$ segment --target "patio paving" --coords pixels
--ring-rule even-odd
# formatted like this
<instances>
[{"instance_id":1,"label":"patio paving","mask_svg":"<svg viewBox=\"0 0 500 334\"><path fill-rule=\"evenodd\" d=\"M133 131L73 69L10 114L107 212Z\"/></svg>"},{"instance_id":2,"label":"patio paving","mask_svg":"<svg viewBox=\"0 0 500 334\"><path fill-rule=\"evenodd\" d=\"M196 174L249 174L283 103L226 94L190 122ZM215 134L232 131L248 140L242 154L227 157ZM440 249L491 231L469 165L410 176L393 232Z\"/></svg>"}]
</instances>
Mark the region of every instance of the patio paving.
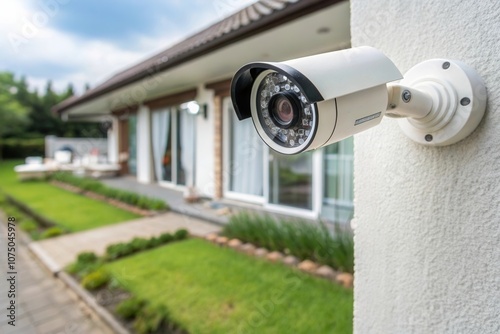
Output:
<instances>
[{"instance_id":1,"label":"patio paving","mask_svg":"<svg viewBox=\"0 0 500 334\"><path fill-rule=\"evenodd\" d=\"M110 330L98 320L91 318L81 306L59 280L49 274L27 249L27 245L19 238L17 238L16 264L17 274L17 293L16 304L17 308L15 328L6 323L10 320L6 316L6 311L3 306L5 305L3 297L7 295L7 284L3 278L0 287L2 311L0 311L0 333L5 334L15 333L62 334L112 334ZM0 211L0 244L4 249L6 237L5 218ZM7 268L5 256L1 261L1 268Z\"/></svg>"},{"instance_id":2,"label":"patio paving","mask_svg":"<svg viewBox=\"0 0 500 334\"><path fill-rule=\"evenodd\" d=\"M52 273L56 273L62 270L64 267L73 262L78 254L84 251L92 251L98 254L103 254L107 246L114 243L129 241L135 237L150 237L159 235L166 232L173 232L181 228L186 228L193 236L203 236L211 232L216 232L220 230L220 226L209 223L198 219L172 212L151 217L143 218L109 226L102 227L90 230L66 235L41 241L33 242L29 245L30 249L42 260Z\"/></svg>"},{"instance_id":3,"label":"patio paving","mask_svg":"<svg viewBox=\"0 0 500 334\"><path fill-rule=\"evenodd\" d=\"M170 205L172 211L208 221L216 224L223 225L227 224L228 220L227 216L217 214L217 210L226 206L225 204L215 202L211 202L212 205L215 205L215 209L210 207L203 203L186 203L183 196L183 192L177 190L171 189L154 184L147 184L139 183L134 177L129 176L114 178L106 178L99 180L109 186L114 188L131 191L139 194L164 200L166 202Z\"/></svg>"}]
</instances>

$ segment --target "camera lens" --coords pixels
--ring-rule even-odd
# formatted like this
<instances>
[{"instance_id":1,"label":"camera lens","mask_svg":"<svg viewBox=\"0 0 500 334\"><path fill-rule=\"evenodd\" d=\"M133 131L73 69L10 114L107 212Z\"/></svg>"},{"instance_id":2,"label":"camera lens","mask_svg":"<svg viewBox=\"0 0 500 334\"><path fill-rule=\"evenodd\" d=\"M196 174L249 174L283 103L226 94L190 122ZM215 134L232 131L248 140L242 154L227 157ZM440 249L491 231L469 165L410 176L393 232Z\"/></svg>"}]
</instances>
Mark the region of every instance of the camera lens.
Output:
<instances>
[{"instance_id":1,"label":"camera lens","mask_svg":"<svg viewBox=\"0 0 500 334\"><path fill-rule=\"evenodd\" d=\"M283 93L281 94L277 94L272 97L269 103L269 109L271 117L275 124L283 128L288 128L294 125L297 121L299 114L299 110L297 106L297 102L293 95L289 93Z\"/></svg>"}]
</instances>

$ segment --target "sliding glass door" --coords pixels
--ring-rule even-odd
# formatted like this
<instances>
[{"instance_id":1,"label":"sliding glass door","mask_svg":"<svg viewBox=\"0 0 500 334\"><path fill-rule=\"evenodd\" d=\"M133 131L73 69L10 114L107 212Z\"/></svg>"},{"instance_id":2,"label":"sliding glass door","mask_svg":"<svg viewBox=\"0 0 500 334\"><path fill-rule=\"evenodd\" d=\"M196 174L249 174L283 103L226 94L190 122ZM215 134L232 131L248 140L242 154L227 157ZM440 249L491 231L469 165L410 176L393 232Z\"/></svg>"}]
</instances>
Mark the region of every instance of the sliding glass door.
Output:
<instances>
[{"instance_id":1,"label":"sliding glass door","mask_svg":"<svg viewBox=\"0 0 500 334\"><path fill-rule=\"evenodd\" d=\"M176 108L165 108L160 110L156 110L152 112L152 141L155 175L158 182L175 185L188 186L193 186L195 181L194 178L196 131L196 117L185 112L180 111Z\"/></svg>"},{"instance_id":2,"label":"sliding glass door","mask_svg":"<svg viewBox=\"0 0 500 334\"><path fill-rule=\"evenodd\" d=\"M128 141L129 145L128 154L128 168L129 174L133 175L137 175L137 115L130 115L128 119Z\"/></svg>"},{"instance_id":3,"label":"sliding glass door","mask_svg":"<svg viewBox=\"0 0 500 334\"><path fill-rule=\"evenodd\" d=\"M251 118L240 122L236 116L228 98L225 102L225 107L227 127L225 145L226 157L225 161L224 172L226 187L226 195L237 199L246 200L252 202L262 202L264 194L263 190L264 166L263 162L264 154L264 145L254 128Z\"/></svg>"}]
</instances>

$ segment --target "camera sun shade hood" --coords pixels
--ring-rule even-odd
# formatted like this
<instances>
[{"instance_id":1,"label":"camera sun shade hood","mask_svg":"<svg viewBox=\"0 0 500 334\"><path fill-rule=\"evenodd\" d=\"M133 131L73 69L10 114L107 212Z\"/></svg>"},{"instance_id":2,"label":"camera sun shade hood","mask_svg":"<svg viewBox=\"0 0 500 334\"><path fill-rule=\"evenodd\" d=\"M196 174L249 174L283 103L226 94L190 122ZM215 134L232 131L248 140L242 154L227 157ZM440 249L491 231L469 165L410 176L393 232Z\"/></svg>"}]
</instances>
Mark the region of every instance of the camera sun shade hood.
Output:
<instances>
[{"instance_id":1,"label":"camera sun shade hood","mask_svg":"<svg viewBox=\"0 0 500 334\"><path fill-rule=\"evenodd\" d=\"M254 62L244 66L235 74L231 83L231 97L236 114L240 121L251 117L251 109L250 105L251 93L254 81L259 75L261 73L266 70L273 70L288 77L297 84L297 85L306 96L310 102L316 102L324 100L323 96L319 92L311 81L305 76L294 68L282 63L272 62Z\"/></svg>"},{"instance_id":2,"label":"camera sun shade hood","mask_svg":"<svg viewBox=\"0 0 500 334\"><path fill-rule=\"evenodd\" d=\"M305 57L283 62L257 62L248 64L243 67L234 75L231 85L231 95L236 114L240 120L251 117L250 98L253 84L258 75L264 70L274 70L281 74L285 75L295 82L310 102L314 103L335 98L385 84L389 82L402 79L403 76L391 60L381 52L371 47L364 46L360 47Z\"/></svg>"}]
</instances>

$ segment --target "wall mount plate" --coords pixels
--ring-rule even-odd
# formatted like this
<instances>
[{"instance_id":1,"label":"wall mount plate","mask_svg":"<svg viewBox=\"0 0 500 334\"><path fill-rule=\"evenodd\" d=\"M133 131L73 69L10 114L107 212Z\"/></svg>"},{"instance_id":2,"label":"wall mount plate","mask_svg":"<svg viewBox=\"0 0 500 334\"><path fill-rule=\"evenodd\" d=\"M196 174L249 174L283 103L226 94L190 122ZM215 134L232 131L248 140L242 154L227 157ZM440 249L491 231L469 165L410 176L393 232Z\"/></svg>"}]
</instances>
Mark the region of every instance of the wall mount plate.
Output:
<instances>
[{"instance_id":1,"label":"wall mount plate","mask_svg":"<svg viewBox=\"0 0 500 334\"><path fill-rule=\"evenodd\" d=\"M418 64L405 73L404 78L399 84L426 92L432 99L433 103L431 111L424 118L403 118L398 120L401 129L407 136L417 143L429 146L444 146L453 144L470 135L479 124L485 112L487 101L487 94L485 85L479 74L471 67L459 61L443 59L432 59Z\"/></svg>"}]
</instances>

